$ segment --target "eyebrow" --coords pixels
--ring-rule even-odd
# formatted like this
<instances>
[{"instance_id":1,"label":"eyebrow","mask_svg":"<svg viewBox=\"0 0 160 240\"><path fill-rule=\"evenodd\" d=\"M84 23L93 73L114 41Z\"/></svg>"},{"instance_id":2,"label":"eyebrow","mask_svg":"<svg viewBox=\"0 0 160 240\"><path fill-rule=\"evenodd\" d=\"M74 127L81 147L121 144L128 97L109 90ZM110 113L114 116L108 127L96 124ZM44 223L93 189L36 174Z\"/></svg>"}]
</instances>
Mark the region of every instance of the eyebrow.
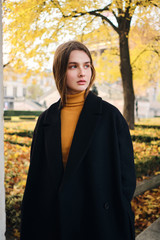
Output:
<instances>
[{"instance_id":1,"label":"eyebrow","mask_svg":"<svg viewBox=\"0 0 160 240\"><path fill-rule=\"evenodd\" d=\"M67 64L77 64L79 62L70 62ZM91 63L90 61L86 61L88 62L84 62L84 64Z\"/></svg>"}]
</instances>

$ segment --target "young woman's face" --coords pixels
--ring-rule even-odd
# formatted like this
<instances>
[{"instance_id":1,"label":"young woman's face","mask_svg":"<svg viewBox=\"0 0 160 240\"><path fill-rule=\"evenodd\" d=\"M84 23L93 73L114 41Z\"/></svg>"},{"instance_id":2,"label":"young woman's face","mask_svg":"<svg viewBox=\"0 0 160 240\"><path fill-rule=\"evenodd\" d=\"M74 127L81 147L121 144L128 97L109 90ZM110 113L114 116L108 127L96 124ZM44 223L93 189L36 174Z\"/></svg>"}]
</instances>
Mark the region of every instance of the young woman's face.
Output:
<instances>
[{"instance_id":1,"label":"young woman's face","mask_svg":"<svg viewBox=\"0 0 160 240\"><path fill-rule=\"evenodd\" d=\"M90 58L88 56L84 51L78 50L73 50L70 55L69 58L66 74L67 80L67 94L75 94L85 90L88 86L90 82L92 73L91 68Z\"/></svg>"}]
</instances>

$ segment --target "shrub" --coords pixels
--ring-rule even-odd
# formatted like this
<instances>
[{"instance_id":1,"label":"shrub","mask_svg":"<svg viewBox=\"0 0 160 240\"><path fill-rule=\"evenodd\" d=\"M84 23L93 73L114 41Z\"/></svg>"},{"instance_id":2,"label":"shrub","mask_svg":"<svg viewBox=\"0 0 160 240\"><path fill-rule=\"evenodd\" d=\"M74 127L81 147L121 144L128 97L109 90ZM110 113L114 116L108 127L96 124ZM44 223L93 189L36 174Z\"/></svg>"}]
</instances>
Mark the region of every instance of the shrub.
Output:
<instances>
[{"instance_id":1,"label":"shrub","mask_svg":"<svg viewBox=\"0 0 160 240\"><path fill-rule=\"evenodd\" d=\"M28 116L26 115L31 116L38 116L43 112L41 111L25 111L11 110L7 110L5 111L4 112L4 116Z\"/></svg>"},{"instance_id":2,"label":"shrub","mask_svg":"<svg viewBox=\"0 0 160 240\"><path fill-rule=\"evenodd\" d=\"M7 132L8 135L15 135L23 137L28 137L32 138L33 136L33 131L29 130L28 131L27 130L18 132L17 131L15 132Z\"/></svg>"},{"instance_id":3,"label":"shrub","mask_svg":"<svg viewBox=\"0 0 160 240\"><path fill-rule=\"evenodd\" d=\"M20 116L19 119L24 120L35 120L37 118L34 116Z\"/></svg>"},{"instance_id":4,"label":"shrub","mask_svg":"<svg viewBox=\"0 0 160 240\"><path fill-rule=\"evenodd\" d=\"M131 135L132 141L140 142L144 142L148 143L148 142L160 140L160 138L159 137L155 137L143 135Z\"/></svg>"},{"instance_id":5,"label":"shrub","mask_svg":"<svg viewBox=\"0 0 160 240\"><path fill-rule=\"evenodd\" d=\"M149 156L147 157L146 157L137 161L137 163L135 165L136 173L136 177L138 178L144 176L148 176L153 175L153 172L160 171L160 157L156 156Z\"/></svg>"},{"instance_id":6,"label":"shrub","mask_svg":"<svg viewBox=\"0 0 160 240\"><path fill-rule=\"evenodd\" d=\"M4 120L11 120L11 117L8 116L4 116Z\"/></svg>"},{"instance_id":7,"label":"shrub","mask_svg":"<svg viewBox=\"0 0 160 240\"><path fill-rule=\"evenodd\" d=\"M18 195L8 196L7 194L6 199L6 212L7 226L8 224L12 226L12 228L11 226L12 230L14 229L18 229L16 230L20 231L20 224L21 220L20 217L21 211L20 211L22 199L22 195Z\"/></svg>"},{"instance_id":8,"label":"shrub","mask_svg":"<svg viewBox=\"0 0 160 240\"><path fill-rule=\"evenodd\" d=\"M160 125L151 125L149 124L150 125L145 124L147 125L143 124L135 124L135 127L146 128L155 128L160 129Z\"/></svg>"}]
</instances>

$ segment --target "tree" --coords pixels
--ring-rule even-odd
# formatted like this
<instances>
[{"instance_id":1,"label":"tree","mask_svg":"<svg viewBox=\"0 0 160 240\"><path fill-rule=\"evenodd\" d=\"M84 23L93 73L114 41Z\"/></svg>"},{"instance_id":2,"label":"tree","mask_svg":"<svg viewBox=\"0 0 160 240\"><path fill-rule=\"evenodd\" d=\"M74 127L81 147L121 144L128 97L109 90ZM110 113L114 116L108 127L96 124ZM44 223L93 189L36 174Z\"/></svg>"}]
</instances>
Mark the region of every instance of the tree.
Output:
<instances>
[{"instance_id":1,"label":"tree","mask_svg":"<svg viewBox=\"0 0 160 240\"><path fill-rule=\"evenodd\" d=\"M27 89L27 97L31 99L37 100L40 96L42 96L44 92L43 91L39 85L37 84L34 84L30 85Z\"/></svg>"},{"instance_id":2,"label":"tree","mask_svg":"<svg viewBox=\"0 0 160 240\"><path fill-rule=\"evenodd\" d=\"M140 24L142 25L136 25L131 27L130 34L129 42L131 59L131 63L133 75L133 84L136 97L146 96L147 89L151 87L158 88L158 81L160 77L160 43L159 45L160 38L159 33L158 24L152 25L150 23L154 22L154 19L147 19ZM113 31L108 31L107 37L105 36L103 26L99 26L101 27L94 31L94 36L90 33L84 35L81 39L90 46L94 45L98 39L98 44L96 47L96 52L92 54L95 63L96 73L97 78L99 82L108 81L106 82L112 83L120 80L119 58L118 41L116 35Z\"/></svg>"},{"instance_id":3,"label":"tree","mask_svg":"<svg viewBox=\"0 0 160 240\"><path fill-rule=\"evenodd\" d=\"M53 39L56 41L60 41L70 34L72 39L77 34L91 32L100 25L104 24L106 28L111 27L117 33L119 40L120 64L120 69L122 80L124 96L124 116L132 130L134 127L134 94L132 74L132 69L130 61L130 56L128 39L130 31L131 23L133 16L137 14L139 9L139 18L146 17L151 11L151 9L160 7L159 0L148 0L144 1L140 0L120 0L104 1L96 0L98 1L88 0L89 1L81 0L77 1L71 0L62 1L64 0L38 0L30 0L18 1L5 1L4 8L4 12L9 20L10 20L5 29L8 31L8 38L10 38L10 43L12 47L11 50L11 56L16 55L18 59L17 63L19 68L23 67L22 61L27 58L34 59L41 67L45 57L48 48L53 47Z\"/></svg>"}]
</instances>

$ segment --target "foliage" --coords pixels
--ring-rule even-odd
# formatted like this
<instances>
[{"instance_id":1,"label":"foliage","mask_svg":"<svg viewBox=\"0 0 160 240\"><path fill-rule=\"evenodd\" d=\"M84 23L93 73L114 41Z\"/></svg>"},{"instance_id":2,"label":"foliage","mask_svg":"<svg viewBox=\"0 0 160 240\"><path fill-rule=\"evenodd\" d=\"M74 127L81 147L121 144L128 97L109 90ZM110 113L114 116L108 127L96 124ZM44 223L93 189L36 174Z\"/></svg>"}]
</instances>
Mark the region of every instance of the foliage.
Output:
<instances>
[{"instance_id":1,"label":"foliage","mask_svg":"<svg viewBox=\"0 0 160 240\"><path fill-rule=\"evenodd\" d=\"M133 142L134 154L135 162L136 174L137 178L142 179L143 179L143 176L148 176L156 174L156 172L160 170L160 131L159 126L152 128L148 126L150 125L143 125L146 127L140 127L138 124L135 130L130 130L131 135Z\"/></svg>"},{"instance_id":2,"label":"foliage","mask_svg":"<svg viewBox=\"0 0 160 240\"><path fill-rule=\"evenodd\" d=\"M139 124L135 124L135 127L148 128L148 129L151 128L156 129L154 128L159 129L160 129L160 126L158 125L153 124L155 125L140 124L139 122ZM157 118L157 120L158 120L158 119Z\"/></svg>"},{"instance_id":3,"label":"foliage","mask_svg":"<svg viewBox=\"0 0 160 240\"><path fill-rule=\"evenodd\" d=\"M135 129L134 130L130 130L130 133L135 136L147 136L151 138L156 138L160 140L160 126L152 125L148 126L150 125L136 125Z\"/></svg>"},{"instance_id":4,"label":"foliage","mask_svg":"<svg viewBox=\"0 0 160 240\"><path fill-rule=\"evenodd\" d=\"M7 142L5 142L5 149L4 147L5 153L5 159L8 161L5 161L5 184L9 184L8 185L6 189L6 194L14 195L15 194L22 194L23 192L22 186L24 187L27 175L26 177L26 175L28 171L29 161L29 154L30 156L29 148L24 146L23 147L18 145L13 145Z\"/></svg>"},{"instance_id":5,"label":"foliage","mask_svg":"<svg viewBox=\"0 0 160 240\"><path fill-rule=\"evenodd\" d=\"M160 124L160 117L155 117L157 118L153 118L147 119L148 118L144 119L140 119L136 124L139 126L140 125L147 125L148 127L153 126L157 126L155 125L160 126L159 122Z\"/></svg>"},{"instance_id":6,"label":"foliage","mask_svg":"<svg viewBox=\"0 0 160 240\"><path fill-rule=\"evenodd\" d=\"M9 135L5 134L4 137L4 141L9 143L21 145L19 146L30 146L31 144L31 138L27 137L23 138L25 137L20 137L17 135Z\"/></svg>"},{"instance_id":7,"label":"foliage","mask_svg":"<svg viewBox=\"0 0 160 240\"><path fill-rule=\"evenodd\" d=\"M15 236L18 240L19 233L20 223L20 206L22 199L23 194L26 181L27 174L29 165L29 148L27 147L17 145L13 145L7 142L6 141L4 145L5 157L5 178L6 200L6 213L7 223L10 227Z\"/></svg>"},{"instance_id":8,"label":"foliage","mask_svg":"<svg viewBox=\"0 0 160 240\"><path fill-rule=\"evenodd\" d=\"M160 47L159 42L160 40L159 35L159 31L160 25L155 23L155 18L150 16L150 18L145 21L145 20L139 25L137 25L131 28L130 37L130 45L131 61L133 73L134 82L134 88L136 95L140 96L144 95L147 88L151 86L156 88L157 86L157 82L159 78L160 74L159 70L160 64L159 57L160 59ZM151 22L153 23L155 24L151 24Z\"/></svg>"},{"instance_id":9,"label":"foliage","mask_svg":"<svg viewBox=\"0 0 160 240\"><path fill-rule=\"evenodd\" d=\"M22 121L14 122L10 121L12 122L5 122L5 132L6 130L8 134L10 132L12 133L16 131L16 132L23 131L33 131L34 127L35 127L36 121Z\"/></svg>"},{"instance_id":10,"label":"foliage","mask_svg":"<svg viewBox=\"0 0 160 240\"><path fill-rule=\"evenodd\" d=\"M143 194L136 197L132 200L132 207L135 214L135 229L136 235L137 235L146 228L151 225L154 221L160 217L160 204L159 206L160 198L160 186L159 188L150 190L151 191L147 191Z\"/></svg>"},{"instance_id":11,"label":"foliage","mask_svg":"<svg viewBox=\"0 0 160 240\"><path fill-rule=\"evenodd\" d=\"M28 66L28 59L32 60L36 69L44 67L45 60L48 62L50 55L54 53L55 46L67 38L73 39L77 35L83 42L90 37L90 42L99 42L103 41L113 43L112 39L115 38L113 31L119 34L123 30L117 27L125 17L127 25L135 14L135 24L141 24L141 19L148 19L151 15L153 17L152 10L156 11L156 7L159 7L159 0L150 0L146 1L134 0L130 1L126 0L122 1L121 0L103 1L98 0L94 1L90 0L86 2L85 0L75 1L71 0L63 1L62 0L58 1L30 0L16 1L18 0L10 0L8 1L4 1L3 5L4 13L4 38L7 43L8 41L9 49L10 59L14 59L14 63L16 68L24 72L26 66ZM151 22L158 24L158 13L155 19L151 19ZM108 50L111 45L108 44ZM78 36L82 33L81 37ZM108 29L114 29L112 31Z\"/></svg>"},{"instance_id":12,"label":"foliage","mask_svg":"<svg viewBox=\"0 0 160 240\"><path fill-rule=\"evenodd\" d=\"M159 156L160 152L160 141L152 141L151 143L143 142L141 143L137 142L133 142L133 146L136 154L137 153L139 154L134 156L136 157L142 158L143 155L143 157L154 156Z\"/></svg>"},{"instance_id":13,"label":"foliage","mask_svg":"<svg viewBox=\"0 0 160 240\"><path fill-rule=\"evenodd\" d=\"M136 161L135 165L136 173L137 180L140 181L144 179L145 178L149 178L154 175L158 175L156 174L160 172L160 156L153 156L149 157L143 157L141 160L139 157L139 161L135 157L135 163Z\"/></svg>"},{"instance_id":14,"label":"foliage","mask_svg":"<svg viewBox=\"0 0 160 240\"><path fill-rule=\"evenodd\" d=\"M23 131L20 129L14 129L5 128L4 127L5 135L9 134L7 135L15 135L23 137L27 137L32 138L33 136L33 130L23 130Z\"/></svg>"},{"instance_id":15,"label":"foliage","mask_svg":"<svg viewBox=\"0 0 160 240\"><path fill-rule=\"evenodd\" d=\"M8 227L9 225L12 230L13 235L19 239L20 235L20 208L22 200L22 195L16 194L18 195L9 196L6 199L6 211L7 221L7 225Z\"/></svg>"}]
</instances>

